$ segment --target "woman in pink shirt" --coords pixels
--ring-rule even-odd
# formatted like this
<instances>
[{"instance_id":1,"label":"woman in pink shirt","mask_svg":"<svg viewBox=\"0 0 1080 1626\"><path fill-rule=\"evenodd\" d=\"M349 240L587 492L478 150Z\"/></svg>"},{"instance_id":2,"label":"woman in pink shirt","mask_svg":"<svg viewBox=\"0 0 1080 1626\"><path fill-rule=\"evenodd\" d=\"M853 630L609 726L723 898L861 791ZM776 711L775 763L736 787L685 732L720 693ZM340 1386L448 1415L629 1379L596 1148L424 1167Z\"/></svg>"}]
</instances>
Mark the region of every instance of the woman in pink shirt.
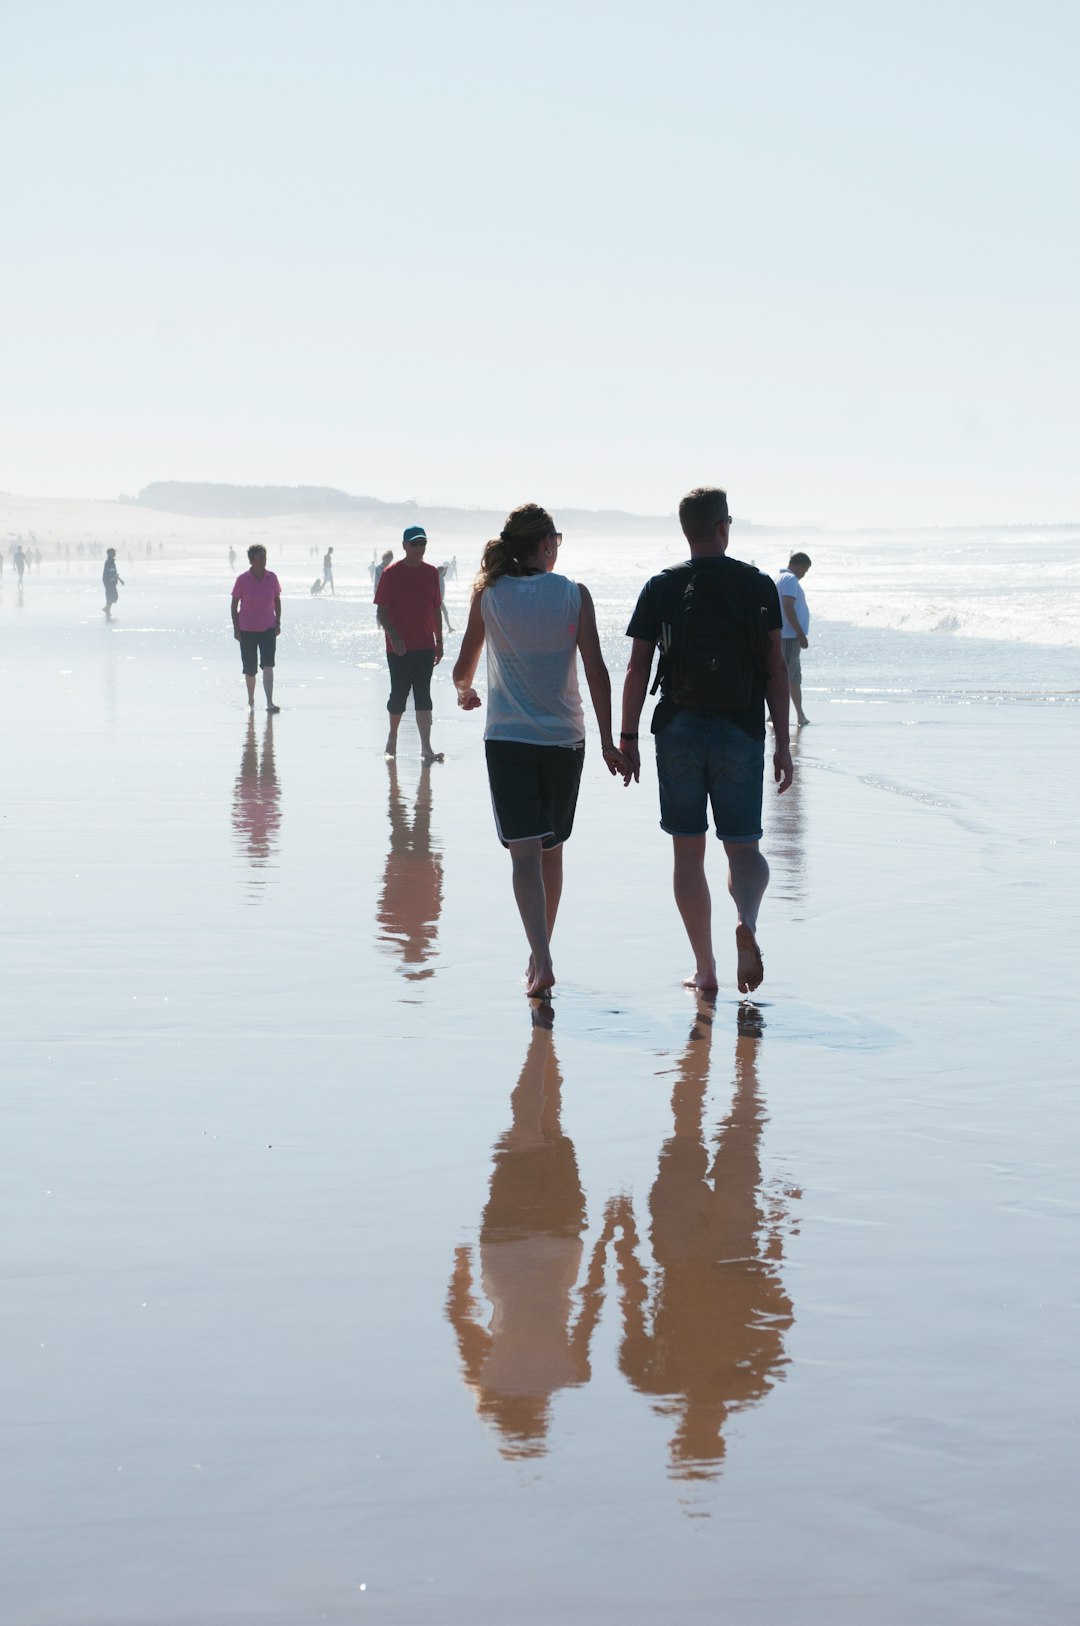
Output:
<instances>
[{"instance_id":1,"label":"woman in pink shirt","mask_svg":"<svg viewBox=\"0 0 1080 1626\"><path fill-rule=\"evenodd\" d=\"M275 653L281 620L280 584L275 574L266 568L267 552L262 545L252 545L248 550L250 569L238 576L232 590L231 609L234 636L240 644L243 670L247 686L249 709L254 709L257 662L261 666L268 713L277 713L280 709L273 701Z\"/></svg>"}]
</instances>

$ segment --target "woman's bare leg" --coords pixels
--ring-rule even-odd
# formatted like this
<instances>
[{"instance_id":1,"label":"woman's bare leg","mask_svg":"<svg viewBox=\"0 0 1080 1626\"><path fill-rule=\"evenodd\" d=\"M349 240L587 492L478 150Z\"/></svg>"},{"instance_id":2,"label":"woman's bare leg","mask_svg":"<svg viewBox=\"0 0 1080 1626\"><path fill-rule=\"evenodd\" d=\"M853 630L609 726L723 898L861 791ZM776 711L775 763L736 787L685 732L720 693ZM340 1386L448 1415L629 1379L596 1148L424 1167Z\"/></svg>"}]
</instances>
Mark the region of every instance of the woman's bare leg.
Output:
<instances>
[{"instance_id":1,"label":"woman's bare leg","mask_svg":"<svg viewBox=\"0 0 1080 1626\"><path fill-rule=\"evenodd\" d=\"M544 849L542 853L542 872L545 894L545 910L549 947L554 930L562 894L563 884L562 846L552 849ZM526 975L527 984L532 982L535 968L534 957L530 954Z\"/></svg>"},{"instance_id":2,"label":"woman's bare leg","mask_svg":"<svg viewBox=\"0 0 1080 1626\"><path fill-rule=\"evenodd\" d=\"M555 979L551 960L548 904L545 887L545 866L541 838L509 842L514 895L531 952L531 972L526 991L533 998L553 987Z\"/></svg>"}]
</instances>

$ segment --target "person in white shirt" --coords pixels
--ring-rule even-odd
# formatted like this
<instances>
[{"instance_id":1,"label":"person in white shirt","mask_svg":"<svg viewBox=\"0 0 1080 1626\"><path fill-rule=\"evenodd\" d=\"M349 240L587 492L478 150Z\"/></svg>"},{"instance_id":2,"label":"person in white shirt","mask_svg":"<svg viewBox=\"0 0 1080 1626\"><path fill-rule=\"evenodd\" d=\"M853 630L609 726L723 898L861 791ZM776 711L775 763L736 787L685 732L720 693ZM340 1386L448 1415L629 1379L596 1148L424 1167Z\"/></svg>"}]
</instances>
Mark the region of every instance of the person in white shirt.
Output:
<instances>
[{"instance_id":1,"label":"person in white shirt","mask_svg":"<svg viewBox=\"0 0 1080 1626\"><path fill-rule=\"evenodd\" d=\"M481 653L487 643L488 711L485 733L485 751L498 836L511 855L515 899L531 952L525 987L529 997L544 996L554 983L550 943L562 889L562 848L572 830L585 747L585 726L577 678L577 657L580 653L599 730L604 763L611 775L625 770L625 758L612 742L609 676L601 652L592 600L585 585L555 573L562 538L548 513L536 504L526 504L511 512L499 537L487 543L474 588L467 626L453 675L460 708L471 711L482 704L472 684Z\"/></svg>"},{"instance_id":2,"label":"person in white shirt","mask_svg":"<svg viewBox=\"0 0 1080 1626\"><path fill-rule=\"evenodd\" d=\"M781 648L788 675L790 693L795 706L798 726L810 722L803 710L801 688L801 651L807 648L810 616L802 581L811 567L811 559L803 551L791 554L787 568L776 577L782 612Z\"/></svg>"}]
</instances>

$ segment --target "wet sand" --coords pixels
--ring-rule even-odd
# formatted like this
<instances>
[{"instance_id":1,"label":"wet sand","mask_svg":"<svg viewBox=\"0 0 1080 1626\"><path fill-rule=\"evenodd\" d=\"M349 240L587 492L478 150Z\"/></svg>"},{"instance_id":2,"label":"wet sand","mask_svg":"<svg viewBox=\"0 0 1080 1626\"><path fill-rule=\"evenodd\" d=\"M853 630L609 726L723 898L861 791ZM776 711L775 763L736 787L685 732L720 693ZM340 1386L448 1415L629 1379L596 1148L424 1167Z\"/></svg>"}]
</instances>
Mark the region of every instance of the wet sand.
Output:
<instances>
[{"instance_id":1,"label":"wet sand","mask_svg":"<svg viewBox=\"0 0 1080 1626\"><path fill-rule=\"evenodd\" d=\"M8 582L2 614L4 1073L5 1618L24 1626L222 1626L243 1622L717 1622L747 1626L1074 1621L1080 1599L1072 1547L1075 1284L1080 1257L1073 1159L1078 1021L1069 965L1078 900L1074 706L815 697L792 794L767 801L772 883L761 918L766 977L756 1014L741 1013L732 975L710 1011L678 986L688 968L651 781L624 793L590 752L558 932L553 1026L533 1022L519 979L526 952L490 819L478 719L453 712L447 674L436 684L436 743L448 762L422 773L409 735L395 771L381 760L385 696L377 640L339 608L291 604L280 654L280 717L247 719L235 650L213 616L164 580L156 602L122 595L116 625L61 591L17 608ZM716 863L718 938L731 929Z\"/></svg>"}]
</instances>

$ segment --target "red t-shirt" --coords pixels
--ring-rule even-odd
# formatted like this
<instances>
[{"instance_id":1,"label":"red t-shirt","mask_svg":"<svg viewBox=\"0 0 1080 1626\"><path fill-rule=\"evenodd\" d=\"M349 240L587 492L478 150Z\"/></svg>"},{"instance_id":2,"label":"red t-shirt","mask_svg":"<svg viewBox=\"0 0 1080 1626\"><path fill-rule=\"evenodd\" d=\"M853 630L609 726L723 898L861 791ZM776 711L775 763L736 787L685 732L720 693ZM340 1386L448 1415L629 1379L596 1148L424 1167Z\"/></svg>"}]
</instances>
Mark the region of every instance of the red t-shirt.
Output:
<instances>
[{"instance_id":1,"label":"red t-shirt","mask_svg":"<svg viewBox=\"0 0 1080 1626\"><path fill-rule=\"evenodd\" d=\"M374 602L383 608L392 624L405 641L406 651L421 651L434 648L439 639L441 624L441 600L439 575L435 567L423 562L417 567L399 561L385 568L375 592ZM388 636L386 642L387 651L393 653Z\"/></svg>"}]
</instances>

